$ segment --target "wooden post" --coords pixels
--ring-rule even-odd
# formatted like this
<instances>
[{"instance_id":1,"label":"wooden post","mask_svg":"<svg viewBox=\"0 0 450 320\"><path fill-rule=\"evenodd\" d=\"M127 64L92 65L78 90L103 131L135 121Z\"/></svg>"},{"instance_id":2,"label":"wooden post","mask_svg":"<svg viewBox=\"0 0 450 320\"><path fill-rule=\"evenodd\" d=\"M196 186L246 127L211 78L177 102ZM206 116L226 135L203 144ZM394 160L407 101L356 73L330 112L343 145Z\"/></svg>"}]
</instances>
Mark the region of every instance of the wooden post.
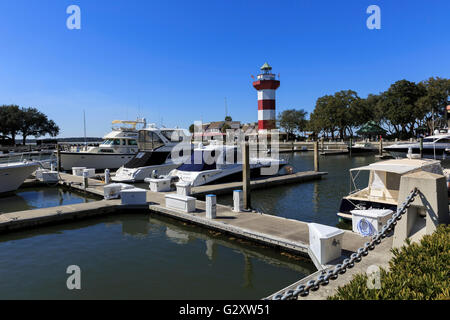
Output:
<instances>
[{"instance_id":1,"label":"wooden post","mask_svg":"<svg viewBox=\"0 0 450 320\"><path fill-rule=\"evenodd\" d=\"M320 142L316 141L314 143L314 171L318 172L319 170L319 143Z\"/></svg>"},{"instance_id":2,"label":"wooden post","mask_svg":"<svg viewBox=\"0 0 450 320\"><path fill-rule=\"evenodd\" d=\"M420 137L420 158L423 158L423 137Z\"/></svg>"},{"instance_id":3,"label":"wooden post","mask_svg":"<svg viewBox=\"0 0 450 320\"><path fill-rule=\"evenodd\" d=\"M352 148L353 140L354 139L350 138L349 145L349 155L352 156Z\"/></svg>"},{"instance_id":4,"label":"wooden post","mask_svg":"<svg viewBox=\"0 0 450 320\"><path fill-rule=\"evenodd\" d=\"M382 135L380 135L379 144L379 155L382 156L383 154L383 140Z\"/></svg>"},{"instance_id":5,"label":"wooden post","mask_svg":"<svg viewBox=\"0 0 450 320\"><path fill-rule=\"evenodd\" d=\"M61 145L57 144L57 171L60 172L61 170L61 159L60 146Z\"/></svg>"},{"instance_id":6,"label":"wooden post","mask_svg":"<svg viewBox=\"0 0 450 320\"><path fill-rule=\"evenodd\" d=\"M250 152L249 147L249 143L244 142L243 145L243 166L242 170L243 174L243 199L244 209L249 210L250 210L251 206L250 184L250 163L249 154Z\"/></svg>"}]
</instances>

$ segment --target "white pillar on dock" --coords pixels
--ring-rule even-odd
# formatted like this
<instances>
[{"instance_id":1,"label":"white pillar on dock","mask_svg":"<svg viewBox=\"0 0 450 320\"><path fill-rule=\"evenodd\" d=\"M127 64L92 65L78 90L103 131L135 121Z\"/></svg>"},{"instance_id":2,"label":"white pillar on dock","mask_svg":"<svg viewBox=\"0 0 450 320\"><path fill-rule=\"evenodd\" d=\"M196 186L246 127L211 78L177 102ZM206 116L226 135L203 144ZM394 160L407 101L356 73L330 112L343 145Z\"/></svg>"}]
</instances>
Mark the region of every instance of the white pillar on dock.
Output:
<instances>
[{"instance_id":1,"label":"white pillar on dock","mask_svg":"<svg viewBox=\"0 0 450 320\"><path fill-rule=\"evenodd\" d=\"M216 218L216 214L217 200L215 195L206 195L206 218L210 219L214 219Z\"/></svg>"},{"instance_id":2,"label":"white pillar on dock","mask_svg":"<svg viewBox=\"0 0 450 320\"><path fill-rule=\"evenodd\" d=\"M243 194L242 190L234 190L233 193L233 205L234 203L233 210L235 212L242 212L243 210Z\"/></svg>"},{"instance_id":3,"label":"white pillar on dock","mask_svg":"<svg viewBox=\"0 0 450 320\"><path fill-rule=\"evenodd\" d=\"M110 171L109 169L105 169L105 184L109 184L110 182Z\"/></svg>"}]
</instances>

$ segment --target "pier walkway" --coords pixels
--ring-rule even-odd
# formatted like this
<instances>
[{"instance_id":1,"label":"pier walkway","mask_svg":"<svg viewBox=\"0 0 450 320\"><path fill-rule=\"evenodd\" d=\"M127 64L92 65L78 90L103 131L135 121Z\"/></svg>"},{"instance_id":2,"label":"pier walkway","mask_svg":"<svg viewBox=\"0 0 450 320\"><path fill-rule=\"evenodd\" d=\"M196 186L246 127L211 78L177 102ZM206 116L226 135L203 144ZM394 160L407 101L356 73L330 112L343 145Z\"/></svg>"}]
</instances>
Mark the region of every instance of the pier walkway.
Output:
<instances>
[{"instance_id":1,"label":"pier walkway","mask_svg":"<svg viewBox=\"0 0 450 320\"><path fill-rule=\"evenodd\" d=\"M291 174L264 178L259 179L250 181L251 189L252 190L267 188L286 184L306 182L320 179L328 173L324 172L306 171ZM208 185L196 187L192 187L192 195L195 196L210 194L220 195L225 194L230 194L235 190L242 189L242 182L233 182L231 183L227 183L212 185Z\"/></svg>"}]
</instances>

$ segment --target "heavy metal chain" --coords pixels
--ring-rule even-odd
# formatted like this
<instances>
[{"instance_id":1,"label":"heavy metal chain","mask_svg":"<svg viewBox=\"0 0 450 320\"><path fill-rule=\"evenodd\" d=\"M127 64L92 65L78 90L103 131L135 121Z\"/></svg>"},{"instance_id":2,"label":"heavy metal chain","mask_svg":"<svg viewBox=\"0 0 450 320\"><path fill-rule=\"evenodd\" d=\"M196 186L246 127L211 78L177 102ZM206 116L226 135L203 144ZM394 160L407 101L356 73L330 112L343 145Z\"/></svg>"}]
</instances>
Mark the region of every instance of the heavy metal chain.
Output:
<instances>
[{"instance_id":1,"label":"heavy metal chain","mask_svg":"<svg viewBox=\"0 0 450 320\"><path fill-rule=\"evenodd\" d=\"M324 286L328 284L330 279L334 280L338 278L339 274L344 274L348 268L353 268L355 262L360 262L363 257L368 255L369 251L374 249L376 245L380 244L382 239L386 237L388 233L392 231L397 223L401 218L402 216L410 206L418 192L417 188L414 188L402 204L382 228L380 232L373 236L371 241L364 244L364 246L359 248L356 253L351 254L350 258L344 259L342 263L335 266L334 270L329 270L326 274L322 273L317 279L308 281L306 285L302 284L293 289L288 290L283 293L280 293L273 296L272 300L293 300L298 298L298 296L304 297L309 295L310 290L317 291L321 285Z\"/></svg>"}]
</instances>

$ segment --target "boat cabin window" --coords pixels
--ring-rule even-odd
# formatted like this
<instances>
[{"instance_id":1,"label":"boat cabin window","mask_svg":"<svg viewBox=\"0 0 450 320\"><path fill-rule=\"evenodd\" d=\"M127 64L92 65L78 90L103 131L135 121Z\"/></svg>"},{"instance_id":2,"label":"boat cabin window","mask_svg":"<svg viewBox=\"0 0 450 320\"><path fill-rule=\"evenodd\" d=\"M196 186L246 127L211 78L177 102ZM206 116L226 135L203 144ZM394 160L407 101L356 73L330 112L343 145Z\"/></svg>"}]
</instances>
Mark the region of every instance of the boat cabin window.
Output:
<instances>
[{"instance_id":1,"label":"boat cabin window","mask_svg":"<svg viewBox=\"0 0 450 320\"><path fill-rule=\"evenodd\" d=\"M114 153L114 150L110 149L100 149L100 152L103 153Z\"/></svg>"},{"instance_id":2,"label":"boat cabin window","mask_svg":"<svg viewBox=\"0 0 450 320\"><path fill-rule=\"evenodd\" d=\"M424 138L423 141L424 143L428 143L433 142L437 140L437 138Z\"/></svg>"},{"instance_id":3,"label":"boat cabin window","mask_svg":"<svg viewBox=\"0 0 450 320\"><path fill-rule=\"evenodd\" d=\"M112 141L112 145L120 145L120 139L113 139Z\"/></svg>"},{"instance_id":4,"label":"boat cabin window","mask_svg":"<svg viewBox=\"0 0 450 320\"><path fill-rule=\"evenodd\" d=\"M166 139L172 142L182 142L183 140L183 135L180 131L176 130L162 130L161 133Z\"/></svg>"},{"instance_id":5,"label":"boat cabin window","mask_svg":"<svg viewBox=\"0 0 450 320\"><path fill-rule=\"evenodd\" d=\"M439 143L450 143L450 139L446 138L441 138L443 139L440 139L436 142Z\"/></svg>"},{"instance_id":6,"label":"boat cabin window","mask_svg":"<svg viewBox=\"0 0 450 320\"><path fill-rule=\"evenodd\" d=\"M393 173L387 173L386 176L386 189L391 190L399 190L400 186L401 175Z\"/></svg>"},{"instance_id":7,"label":"boat cabin window","mask_svg":"<svg viewBox=\"0 0 450 320\"><path fill-rule=\"evenodd\" d=\"M391 190L399 190L400 184L401 175L396 173L380 171L374 171L373 174L372 178L371 187L373 189L378 189L382 190L386 189Z\"/></svg>"},{"instance_id":8,"label":"boat cabin window","mask_svg":"<svg viewBox=\"0 0 450 320\"><path fill-rule=\"evenodd\" d=\"M137 146L137 141L133 139L129 139L131 140L128 140L128 145L135 146Z\"/></svg>"},{"instance_id":9,"label":"boat cabin window","mask_svg":"<svg viewBox=\"0 0 450 320\"><path fill-rule=\"evenodd\" d=\"M146 130L143 130L139 132L139 139L138 146L139 144L139 149L144 150L152 150L159 147L165 145L159 136L159 135L154 132Z\"/></svg>"}]
</instances>

